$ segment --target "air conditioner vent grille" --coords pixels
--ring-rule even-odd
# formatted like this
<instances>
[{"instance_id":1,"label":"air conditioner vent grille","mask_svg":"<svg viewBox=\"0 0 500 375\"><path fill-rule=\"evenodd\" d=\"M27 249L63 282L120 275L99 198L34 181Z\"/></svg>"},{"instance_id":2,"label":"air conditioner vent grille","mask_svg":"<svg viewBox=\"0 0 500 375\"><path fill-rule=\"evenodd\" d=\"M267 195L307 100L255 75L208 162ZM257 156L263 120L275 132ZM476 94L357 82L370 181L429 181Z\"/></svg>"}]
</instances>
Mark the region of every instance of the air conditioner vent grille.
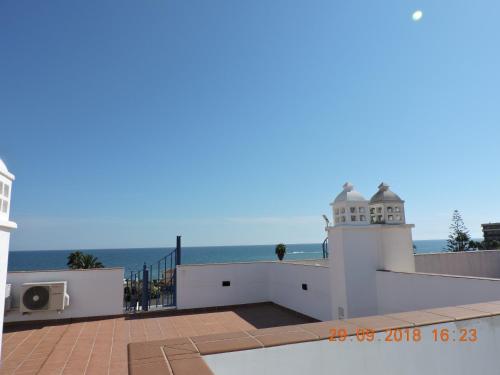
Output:
<instances>
[{"instance_id":1,"label":"air conditioner vent grille","mask_svg":"<svg viewBox=\"0 0 500 375\"><path fill-rule=\"evenodd\" d=\"M43 286L33 286L26 290L23 296L23 303L28 309L33 310L42 310L47 309L50 297L50 291L49 287Z\"/></svg>"}]
</instances>

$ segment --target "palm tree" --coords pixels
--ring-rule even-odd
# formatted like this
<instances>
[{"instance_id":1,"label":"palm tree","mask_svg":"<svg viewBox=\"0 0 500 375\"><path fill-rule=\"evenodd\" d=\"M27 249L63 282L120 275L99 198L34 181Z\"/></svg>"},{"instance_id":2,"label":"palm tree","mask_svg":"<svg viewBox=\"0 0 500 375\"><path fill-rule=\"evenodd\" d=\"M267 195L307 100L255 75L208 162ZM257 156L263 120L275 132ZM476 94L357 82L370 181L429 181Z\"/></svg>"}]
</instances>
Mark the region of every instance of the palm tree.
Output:
<instances>
[{"instance_id":1,"label":"palm tree","mask_svg":"<svg viewBox=\"0 0 500 375\"><path fill-rule=\"evenodd\" d=\"M80 251L74 251L76 252L72 252L68 257L68 259L67 266L71 269L78 269L80 268L82 256L85 255Z\"/></svg>"},{"instance_id":2,"label":"palm tree","mask_svg":"<svg viewBox=\"0 0 500 375\"><path fill-rule=\"evenodd\" d=\"M70 269L87 269L100 268L104 268L104 265L99 261L97 257L96 257L91 254L85 254L79 251L75 251L68 256L68 260L67 264Z\"/></svg>"},{"instance_id":3,"label":"palm tree","mask_svg":"<svg viewBox=\"0 0 500 375\"><path fill-rule=\"evenodd\" d=\"M286 245L285 245L281 243L277 245L276 244L275 252L278 257L279 260L282 261L286 253Z\"/></svg>"},{"instance_id":4,"label":"palm tree","mask_svg":"<svg viewBox=\"0 0 500 375\"><path fill-rule=\"evenodd\" d=\"M84 254L82 257L81 268L84 269L103 268L104 268L104 266L98 259L98 258L90 254Z\"/></svg>"}]
</instances>

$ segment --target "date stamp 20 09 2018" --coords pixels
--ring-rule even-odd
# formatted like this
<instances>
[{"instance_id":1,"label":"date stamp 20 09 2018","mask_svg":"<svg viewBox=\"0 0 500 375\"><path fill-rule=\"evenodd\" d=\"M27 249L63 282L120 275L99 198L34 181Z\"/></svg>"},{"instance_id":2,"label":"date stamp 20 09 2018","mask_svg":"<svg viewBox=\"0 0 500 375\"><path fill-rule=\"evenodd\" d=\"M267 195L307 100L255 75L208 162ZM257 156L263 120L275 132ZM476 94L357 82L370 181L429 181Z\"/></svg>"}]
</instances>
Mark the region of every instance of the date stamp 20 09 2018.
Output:
<instances>
[{"instance_id":1,"label":"date stamp 20 09 2018","mask_svg":"<svg viewBox=\"0 0 500 375\"><path fill-rule=\"evenodd\" d=\"M349 335L345 328L330 328L330 334L329 341L342 343L348 341L354 341L367 343L378 342L403 343L412 342L417 343L422 341L423 335L420 328L416 328L390 329L383 331L377 337L375 330L371 329L360 328L356 329L356 333ZM434 342L446 343L451 342L472 343L477 342L478 337L476 328L460 329L458 331L450 330L448 328L432 329L431 337Z\"/></svg>"}]
</instances>

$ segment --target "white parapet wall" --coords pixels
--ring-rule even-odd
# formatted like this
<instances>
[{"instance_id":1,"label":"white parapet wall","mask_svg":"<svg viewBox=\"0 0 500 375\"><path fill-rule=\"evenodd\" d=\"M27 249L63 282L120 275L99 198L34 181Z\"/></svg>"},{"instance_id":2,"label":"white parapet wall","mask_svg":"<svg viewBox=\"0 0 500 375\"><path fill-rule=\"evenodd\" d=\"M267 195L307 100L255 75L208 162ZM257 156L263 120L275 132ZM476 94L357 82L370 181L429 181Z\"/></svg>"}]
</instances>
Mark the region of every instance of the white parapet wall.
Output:
<instances>
[{"instance_id":1,"label":"white parapet wall","mask_svg":"<svg viewBox=\"0 0 500 375\"><path fill-rule=\"evenodd\" d=\"M16 227L14 225L4 222L2 223L0 219L0 356L1 354L2 341L1 339L3 331L4 316L3 315L4 308L6 295L5 295L7 288L6 282L7 278L7 271L9 248L10 235L10 231Z\"/></svg>"},{"instance_id":2,"label":"white parapet wall","mask_svg":"<svg viewBox=\"0 0 500 375\"><path fill-rule=\"evenodd\" d=\"M327 340L302 343L266 348L223 353L203 356L204 359L215 375L251 375L256 374L269 375L277 373L291 375L313 374L317 375L350 374L418 375L427 374L453 375L462 374L497 374L500 367L500 316L495 316L419 327L422 338L417 342L406 340L386 342L387 332L376 333L374 341L359 342L355 335L342 342L338 340L331 342ZM460 342L461 330L468 333L476 329L477 338L476 342ZM450 333L447 341L441 341L440 333L445 331ZM439 339L435 342L433 330L437 330Z\"/></svg>"},{"instance_id":3,"label":"white parapet wall","mask_svg":"<svg viewBox=\"0 0 500 375\"><path fill-rule=\"evenodd\" d=\"M377 280L378 313L381 314L410 311L423 309L458 305L500 300L500 279L469 277L431 274L377 271Z\"/></svg>"},{"instance_id":4,"label":"white parapet wall","mask_svg":"<svg viewBox=\"0 0 500 375\"><path fill-rule=\"evenodd\" d=\"M14 175L9 172L4 162L0 158L0 357L1 355L2 345L3 321L3 314L6 295L5 295L7 287L6 282L7 271L9 250L10 236L11 231L17 228L17 224L11 221L10 220L10 212L12 192L12 185L15 178Z\"/></svg>"},{"instance_id":5,"label":"white parapet wall","mask_svg":"<svg viewBox=\"0 0 500 375\"><path fill-rule=\"evenodd\" d=\"M272 302L320 320L330 320L330 313L331 303L330 299L329 268L323 265L282 262L254 262L243 263L188 265L178 267L177 293L177 309L184 309L245 304L264 302Z\"/></svg>"},{"instance_id":6,"label":"white parapet wall","mask_svg":"<svg viewBox=\"0 0 500 375\"><path fill-rule=\"evenodd\" d=\"M440 253L422 254L415 255L415 268L416 272L444 274L481 277L500 278L500 250L485 250L483 251L451 252Z\"/></svg>"},{"instance_id":7,"label":"white parapet wall","mask_svg":"<svg viewBox=\"0 0 500 375\"><path fill-rule=\"evenodd\" d=\"M329 258L331 272L332 318L337 319L373 315L377 313L377 297L376 274L377 269L410 272L414 272L415 268L411 232L413 225L409 224L387 225L379 224L371 225L338 225L331 227L327 227L328 234Z\"/></svg>"},{"instance_id":8,"label":"white parapet wall","mask_svg":"<svg viewBox=\"0 0 500 375\"><path fill-rule=\"evenodd\" d=\"M177 308L184 309L255 303L269 301L268 282L268 262L254 262L249 263L208 264L204 265L186 265L177 267ZM229 282L230 286L223 286L223 282Z\"/></svg>"},{"instance_id":9,"label":"white parapet wall","mask_svg":"<svg viewBox=\"0 0 500 375\"><path fill-rule=\"evenodd\" d=\"M276 262L269 265L269 300L275 303L319 320L327 320L331 319L330 269L326 266L306 265L298 263L280 263Z\"/></svg>"},{"instance_id":10,"label":"white parapet wall","mask_svg":"<svg viewBox=\"0 0 500 375\"><path fill-rule=\"evenodd\" d=\"M48 320L119 315L123 313L123 297L124 287L123 280L124 268L105 268L103 269L74 270L32 271L8 272L6 282L12 285L12 309L5 314L4 322L10 322ZM66 281L71 304L59 313L55 311L36 312L24 315L19 312L20 298L20 291L22 283L45 282L52 281Z\"/></svg>"}]
</instances>

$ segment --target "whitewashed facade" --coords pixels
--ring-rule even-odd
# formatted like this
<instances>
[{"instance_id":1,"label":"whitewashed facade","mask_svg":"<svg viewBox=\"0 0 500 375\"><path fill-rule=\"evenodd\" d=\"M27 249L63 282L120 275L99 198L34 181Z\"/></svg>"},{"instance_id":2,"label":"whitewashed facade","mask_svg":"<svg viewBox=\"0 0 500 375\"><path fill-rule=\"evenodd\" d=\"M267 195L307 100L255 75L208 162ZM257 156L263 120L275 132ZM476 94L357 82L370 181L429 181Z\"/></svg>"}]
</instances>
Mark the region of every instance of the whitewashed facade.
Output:
<instances>
[{"instance_id":1,"label":"whitewashed facade","mask_svg":"<svg viewBox=\"0 0 500 375\"><path fill-rule=\"evenodd\" d=\"M17 226L14 222L10 221L10 206L12 194L12 184L15 178L14 175L9 172L4 162L0 158L0 312L4 312L6 297L6 292L8 289L6 281L10 236L11 231L17 228ZM4 317L3 313L0 313L0 338L2 334ZM2 343L0 339L0 355Z\"/></svg>"}]
</instances>

